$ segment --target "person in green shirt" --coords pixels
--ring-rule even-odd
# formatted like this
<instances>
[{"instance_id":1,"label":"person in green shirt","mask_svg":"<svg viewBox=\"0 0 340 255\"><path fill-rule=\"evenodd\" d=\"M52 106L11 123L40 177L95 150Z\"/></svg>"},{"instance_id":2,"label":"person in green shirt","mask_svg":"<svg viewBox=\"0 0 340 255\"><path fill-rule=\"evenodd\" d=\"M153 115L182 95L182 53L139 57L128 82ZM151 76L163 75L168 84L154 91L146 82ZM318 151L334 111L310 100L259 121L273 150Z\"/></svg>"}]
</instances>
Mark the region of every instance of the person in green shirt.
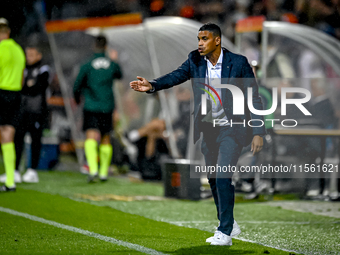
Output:
<instances>
[{"instance_id":1,"label":"person in green shirt","mask_svg":"<svg viewBox=\"0 0 340 255\"><path fill-rule=\"evenodd\" d=\"M14 176L15 174L15 163L16 161L14 141L15 127L17 124L19 116L20 98L20 91L22 87L23 72L25 67L25 55L22 49L14 40L10 38L10 29L7 20L3 18L0 18L0 110L0 124L1 146L5 168L6 176L6 180L4 185L0 187L0 192L16 191Z\"/></svg>"},{"instance_id":2,"label":"person in green shirt","mask_svg":"<svg viewBox=\"0 0 340 255\"><path fill-rule=\"evenodd\" d=\"M114 101L114 97L112 88L114 79L120 79L122 76L120 66L105 55L107 45L107 41L105 37L101 35L95 38L95 55L81 67L73 88L75 101L79 104L81 94L85 101L83 111L84 115L83 122L83 129L86 133L86 139L84 144L85 154L89 167L89 172L88 183L94 182L94 178L98 175L98 145L97 140L100 136L99 156L100 162L99 177L101 181L107 181L108 169L110 165L112 157L112 147L109 134L112 129L112 116L115 106Z\"/></svg>"}]
</instances>

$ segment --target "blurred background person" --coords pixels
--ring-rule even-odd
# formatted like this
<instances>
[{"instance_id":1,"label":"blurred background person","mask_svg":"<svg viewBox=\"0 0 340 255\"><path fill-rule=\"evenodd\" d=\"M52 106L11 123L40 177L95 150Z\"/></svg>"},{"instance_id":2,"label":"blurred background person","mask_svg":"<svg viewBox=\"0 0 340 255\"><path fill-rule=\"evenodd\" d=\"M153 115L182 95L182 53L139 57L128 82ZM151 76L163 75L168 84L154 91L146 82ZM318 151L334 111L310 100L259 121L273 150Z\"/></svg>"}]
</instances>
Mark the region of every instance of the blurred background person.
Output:
<instances>
[{"instance_id":1,"label":"blurred background person","mask_svg":"<svg viewBox=\"0 0 340 255\"><path fill-rule=\"evenodd\" d=\"M178 101L178 108L179 116L175 120L173 123L173 129L176 141L180 156L180 158L186 158L187 156L187 147L189 138L190 120L190 102L191 92L189 87L183 87L175 87L176 91L176 97Z\"/></svg>"},{"instance_id":2,"label":"blurred background person","mask_svg":"<svg viewBox=\"0 0 340 255\"><path fill-rule=\"evenodd\" d=\"M18 121L18 116L20 104L20 91L22 88L23 71L25 67L25 56L22 49L14 40L10 38L10 29L7 20L3 18L0 18L0 110L1 108L0 117L0 124L1 146L5 168L6 175L5 184L0 188L0 192L16 191L16 187L14 178L15 168L15 147L14 143L15 127Z\"/></svg>"},{"instance_id":3,"label":"blurred background person","mask_svg":"<svg viewBox=\"0 0 340 255\"><path fill-rule=\"evenodd\" d=\"M24 175L22 177L22 181L32 183L36 183L40 181L36 170L40 159L41 141L42 133L46 123L48 112L46 101L46 90L49 85L51 76L50 71L50 66L43 64L42 59L43 56L41 50L36 46L29 46L25 48L26 58L26 68L24 74L24 84L21 93L20 118L18 125L16 128L15 140L16 158L16 171L19 172L19 167L24 146L24 138L26 133L29 132L31 139L31 164Z\"/></svg>"},{"instance_id":4,"label":"blurred background person","mask_svg":"<svg viewBox=\"0 0 340 255\"><path fill-rule=\"evenodd\" d=\"M136 170L140 172L143 179L162 180L161 165L161 159L165 156L169 156L169 151L163 134L166 129L165 120L156 118L137 130L130 131L127 135L128 140L136 146L138 151L137 156L137 161Z\"/></svg>"},{"instance_id":5,"label":"blurred background person","mask_svg":"<svg viewBox=\"0 0 340 255\"><path fill-rule=\"evenodd\" d=\"M94 178L98 175L98 145L97 141L100 137L99 155L100 161L99 177L101 181L107 181L108 169L110 165L112 157L112 147L109 134L113 127L112 126L113 121L112 116L115 108L113 91L112 88L114 79L120 79L122 75L119 65L106 56L107 38L101 35L95 38L95 52L93 57L81 67L73 88L75 101L79 104L81 93L85 98L84 107L83 130L86 131L86 138L84 146L85 154L89 167L88 183L94 182Z\"/></svg>"}]
</instances>

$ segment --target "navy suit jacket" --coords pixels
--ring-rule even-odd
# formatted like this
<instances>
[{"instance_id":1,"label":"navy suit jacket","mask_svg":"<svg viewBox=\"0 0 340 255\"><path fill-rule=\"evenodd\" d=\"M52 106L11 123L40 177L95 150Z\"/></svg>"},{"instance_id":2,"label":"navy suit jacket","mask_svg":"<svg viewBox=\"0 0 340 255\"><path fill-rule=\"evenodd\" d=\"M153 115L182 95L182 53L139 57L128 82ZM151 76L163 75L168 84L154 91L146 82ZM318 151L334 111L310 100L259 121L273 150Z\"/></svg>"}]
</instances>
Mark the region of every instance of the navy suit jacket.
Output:
<instances>
[{"instance_id":1,"label":"navy suit jacket","mask_svg":"<svg viewBox=\"0 0 340 255\"><path fill-rule=\"evenodd\" d=\"M245 126L240 124L233 125L234 135L240 145L247 146L251 142L254 135L263 135L266 133L264 125L261 127L248 127L248 120L253 119L261 119L263 122L263 117L254 114L249 111L247 104L248 97L247 92L248 87L253 87L252 96L254 109L262 110L262 101L258 94L258 87L252 69L247 60L244 56L233 53L222 47L223 52L222 69L221 74L222 84L228 84L235 85L241 89L244 95L244 105L245 115L233 115L233 96L229 89L222 89L222 102L225 113L228 119L234 122L243 122L245 119ZM201 95L206 92L199 88L204 88L205 79L207 67L207 61L199 54L198 50L194 50L188 55L188 59L178 68L172 72L151 81L150 82L156 91L169 88L182 83L192 78L193 93L194 95L194 143L200 138L201 127L201 116L200 112L201 102ZM254 126L259 126L260 122L254 122L250 124Z\"/></svg>"}]
</instances>

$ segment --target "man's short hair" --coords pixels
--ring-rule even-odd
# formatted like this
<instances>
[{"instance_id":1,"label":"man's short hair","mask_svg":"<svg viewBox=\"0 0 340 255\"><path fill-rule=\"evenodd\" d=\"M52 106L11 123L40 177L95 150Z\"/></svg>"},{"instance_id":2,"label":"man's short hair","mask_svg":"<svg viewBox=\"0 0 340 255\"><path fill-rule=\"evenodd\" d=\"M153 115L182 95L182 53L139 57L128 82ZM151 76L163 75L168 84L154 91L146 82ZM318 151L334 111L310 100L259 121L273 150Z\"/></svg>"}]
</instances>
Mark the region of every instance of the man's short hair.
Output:
<instances>
[{"instance_id":1,"label":"man's short hair","mask_svg":"<svg viewBox=\"0 0 340 255\"><path fill-rule=\"evenodd\" d=\"M105 36L101 35L100 35L96 37L95 42L95 46L96 48L101 50L105 50L107 44L107 40Z\"/></svg>"},{"instance_id":2,"label":"man's short hair","mask_svg":"<svg viewBox=\"0 0 340 255\"><path fill-rule=\"evenodd\" d=\"M218 36L221 37L221 30L219 26L213 23L208 23L204 24L204 25L200 27L199 31L207 31L211 32L214 36Z\"/></svg>"},{"instance_id":3,"label":"man's short hair","mask_svg":"<svg viewBox=\"0 0 340 255\"><path fill-rule=\"evenodd\" d=\"M0 33L9 33L10 31L9 25L7 20L4 18L0 18Z\"/></svg>"}]
</instances>

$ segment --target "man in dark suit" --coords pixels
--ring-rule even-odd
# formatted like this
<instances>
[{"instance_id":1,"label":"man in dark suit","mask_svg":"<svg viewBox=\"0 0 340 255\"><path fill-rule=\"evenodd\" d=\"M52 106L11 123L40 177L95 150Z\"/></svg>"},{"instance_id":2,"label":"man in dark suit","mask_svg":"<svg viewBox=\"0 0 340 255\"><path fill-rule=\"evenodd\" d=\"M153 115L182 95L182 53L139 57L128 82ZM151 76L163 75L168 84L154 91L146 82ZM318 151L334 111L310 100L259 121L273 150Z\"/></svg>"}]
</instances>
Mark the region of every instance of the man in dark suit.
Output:
<instances>
[{"instance_id":1,"label":"man in dark suit","mask_svg":"<svg viewBox=\"0 0 340 255\"><path fill-rule=\"evenodd\" d=\"M252 69L244 56L235 54L221 47L221 30L217 25L209 23L200 27L198 35L198 50L192 51L185 62L177 69L170 73L149 82L144 78L137 76L137 81L130 82L130 87L137 91L151 93L177 85L191 79L193 87L194 97L194 143L198 140L201 132L203 133L202 150L205 158L206 166L236 166L242 148L252 142L251 149L255 155L262 149L265 130L264 125L255 124L255 120L251 122L252 128L248 124L248 120L255 119L263 123L263 118L250 112L246 105L248 96L248 88L252 88L252 101L255 109L262 110L262 103L258 93L258 87ZM241 232L233 217L234 197L234 187L232 183L232 172L215 171L207 174L217 210L217 215L220 222L214 236L205 240L213 245L232 245L232 238ZM211 84L217 79L222 84L232 84L242 91L244 96L244 105L234 105L232 92L228 89L222 89ZM203 111L201 103L203 97L208 99L207 110ZM234 110L244 106L244 114L234 114ZM220 120L216 126L216 119Z\"/></svg>"}]
</instances>

